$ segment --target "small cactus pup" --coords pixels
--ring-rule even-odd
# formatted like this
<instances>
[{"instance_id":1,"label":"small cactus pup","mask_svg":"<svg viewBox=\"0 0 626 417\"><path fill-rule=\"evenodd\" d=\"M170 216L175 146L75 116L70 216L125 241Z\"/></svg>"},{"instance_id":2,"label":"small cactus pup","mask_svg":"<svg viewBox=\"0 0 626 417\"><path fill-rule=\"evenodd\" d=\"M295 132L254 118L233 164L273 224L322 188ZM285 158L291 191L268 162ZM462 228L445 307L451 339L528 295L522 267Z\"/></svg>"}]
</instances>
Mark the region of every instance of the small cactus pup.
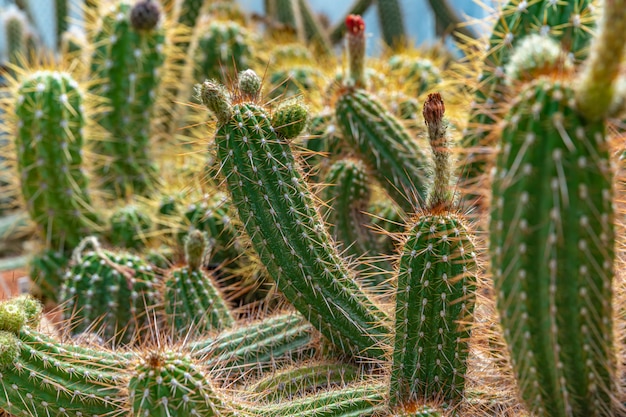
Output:
<instances>
[{"instance_id":1,"label":"small cactus pup","mask_svg":"<svg viewBox=\"0 0 626 417\"><path fill-rule=\"evenodd\" d=\"M280 126L274 126L266 109L255 102L239 98L251 96L255 91L236 92L232 95L222 86L209 80L198 86L199 98L217 116L218 124L215 139L218 155L234 205L255 249L269 274L286 297L303 315L333 343L345 352L379 358L385 355L389 331L386 314L359 288L346 264L340 257L318 211L315 199L301 173L289 145L290 136L298 133L290 128L278 134L277 127L299 123L301 119L290 121L283 115L274 115L272 120L281 120ZM285 113L296 115L303 113L292 109Z\"/></svg>"},{"instance_id":2,"label":"small cactus pup","mask_svg":"<svg viewBox=\"0 0 626 417\"><path fill-rule=\"evenodd\" d=\"M490 258L500 318L522 399L531 413L558 417L611 416L620 414L623 406L616 404L618 375L613 323L613 287L615 258L615 235L613 199L613 177L605 119L610 109L612 94L626 39L626 1L605 1L599 29L584 69L576 79L554 73L517 86L519 90L503 121L499 150L493 176L490 230Z\"/></svg>"},{"instance_id":3,"label":"small cactus pup","mask_svg":"<svg viewBox=\"0 0 626 417\"><path fill-rule=\"evenodd\" d=\"M120 412L126 401L125 395L119 386L126 376L125 362L121 356L102 349L93 349L69 343L64 343L37 331L42 309L40 303L27 295L0 303L0 409L13 415L40 416L65 416L70 417L115 415Z\"/></svg>"},{"instance_id":4,"label":"small cactus pup","mask_svg":"<svg viewBox=\"0 0 626 417\"><path fill-rule=\"evenodd\" d=\"M23 77L17 90L15 102L17 163L20 176L22 194L31 217L38 226L47 247L66 252L77 246L83 237L93 232L96 227L98 217L93 207L87 189L88 180L83 170L84 116L84 95L77 82L67 73L51 71L37 71Z\"/></svg>"},{"instance_id":5,"label":"small cactus pup","mask_svg":"<svg viewBox=\"0 0 626 417\"><path fill-rule=\"evenodd\" d=\"M426 401L457 403L463 398L469 344L471 315L474 307L476 282L476 263L474 246L465 221L455 203L453 165L451 158L451 140L447 132L447 123L443 118L445 110L444 103L439 93L429 94L423 111L435 163L434 178L425 204L408 233L400 260L396 298L396 330L390 390L390 403L394 406Z\"/></svg>"},{"instance_id":6,"label":"small cactus pup","mask_svg":"<svg viewBox=\"0 0 626 417\"><path fill-rule=\"evenodd\" d=\"M335 114L337 122L346 142L355 150L390 196L408 213L413 213L421 204L425 196L426 173L429 162L425 154L418 144L410 135L404 126L372 96L364 90L365 84L364 50L365 46L365 25L361 17L350 15L346 20L350 62L350 79L343 88L335 105Z\"/></svg>"},{"instance_id":7,"label":"small cactus pup","mask_svg":"<svg viewBox=\"0 0 626 417\"><path fill-rule=\"evenodd\" d=\"M204 417L233 416L241 416L223 394L219 393L207 378L206 374L200 365L196 364L188 354L184 354L168 348L157 349L146 349L139 353L137 361L132 370L132 376L128 383L129 400L133 417L185 417L200 416Z\"/></svg>"},{"instance_id":8,"label":"small cactus pup","mask_svg":"<svg viewBox=\"0 0 626 417\"><path fill-rule=\"evenodd\" d=\"M109 240L113 246L128 249L140 249L146 246L147 240L147 236L152 228L152 221L149 214L141 205L131 203L116 209L111 216L109 220L110 225Z\"/></svg>"},{"instance_id":9,"label":"small cactus pup","mask_svg":"<svg viewBox=\"0 0 626 417\"><path fill-rule=\"evenodd\" d=\"M196 230L189 233L185 240L185 252L187 265L171 271L165 281L164 297L165 315L168 325L172 328L172 332L183 336L203 334L212 330L220 330L234 325L234 319L227 304L212 281L210 276L202 270L203 261L210 250L207 238L203 232Z\"/></svg>"},{"instance_id":10,"label":"small cactus pup","mask_svg":"<svg viewBox=\"0 0 626 417\"><path fill-rule=\"evenodd\" d=\"M86 237L74 251L72 263L65 276L61 294L61 301L65 303L64 314L73 334L99 329L103 338L112 341L115 345L128 344L141 341L148 331L148 325L158 301L155 282L156 278L151 266L135 255L123 252L113 253L102 249L95 237ZM89 245L93 246L93 250L86 250Z\"/></svg>"},{"instance_id":11,"label":"small cactus pup","mask_svg":"<svg viewBox=\"0 0 626 417\"><path fill-rule=\"evenodd\" d=\"M156 2L145 0L138 1L132 6L125 0L117 0L103 17L94 41L95 50L91 61L91 76L105 81L93 84L92 93L107 99L110 109L97 121L107 133L105 137L94 143L94 150L101 160L97 168L101 188L120 198L132 193L143 195L149 194L156 184L156 170L150 151L151 121L164 58L165 31L160 24L161 13Z\"/></svg>"}]
</instances>

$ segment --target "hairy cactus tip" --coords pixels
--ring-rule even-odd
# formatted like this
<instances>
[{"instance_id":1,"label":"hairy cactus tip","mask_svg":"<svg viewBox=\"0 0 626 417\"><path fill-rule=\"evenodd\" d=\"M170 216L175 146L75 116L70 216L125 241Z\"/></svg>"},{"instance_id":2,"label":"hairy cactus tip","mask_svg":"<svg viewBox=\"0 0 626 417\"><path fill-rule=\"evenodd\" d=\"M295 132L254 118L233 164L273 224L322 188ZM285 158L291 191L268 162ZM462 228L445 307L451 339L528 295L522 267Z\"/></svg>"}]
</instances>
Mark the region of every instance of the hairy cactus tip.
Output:
<instances>
[{"instance_id":1,"label":"hairy cactus tip","mask_svg":"<svg viewBox=\"0 0 626 417\"><path fill-rule=\"evenodd\" d=\"M130 15L130 21L133 28L140 31L148 31L154 29L159 23L161 12L159 5L155 1L149 0L144 0L136 3L131 10Z\"/></svg>"},{"instance_id":2,"label":"hairy cactus tip","mask_svg":"<svg viewBox=\"0 0 626 417\"><path fill-rule=\"evenodd\" d=\"M281 103L272 115L271 124L275 128L277 135L284 139L291 139L297 137L304 129L308 120L308 109L299 99L292 99L285 102Z\"/></svg>"},{"instance_id":3,"label":"hairy cactus tip","mask_svg":"<svg viewBox=\"0 0 626 417\"><path fill-rule=\"evenodd\" d=\"M207 80L200 84L196 85L196 94L201 103L214 113L218 121L218 125L224 125L231 118L232 108L230 97L230 95L224 86L213 80Z\"/></svg>"},{"instance_id":4,"label":"hairy cactus tip","mask_svg":"<svg viewBox=\"0 0 626 417\"><path fill-rule=\"evenodd\" d=\"M243 100L253 101L253 102L257 100L261 90L262 82L260 77L251 69L249 69L240 72L238 76L238 85L239 91L242 96Z\"/></svg>"},{"instance_id":5,"label":"hairy cactus tip","mask_svg":"<svg viewBox=\"0 0 626 417\"><path fill-rule=\"evenodd\" d=\"M42 307L40 303L30 296L25 295L16 298L4 301L0 303L0 330L15 333L19 333L23 325L30 323L35 325L38 321L42 312Z\"/></svg>"},{"instance_id":6,"label":"hairy cactus tip","mask_svg":"<svg viewBox=\"0 0 626 417\"><path fill-rule=\"evenodd\" d=\"M197 270L201 267L207 252L208 252L209 246L208 240L205 233L199 230L192 230L185 238L185 254L187 263L191 271Z\"/></svg>"},{"instance_id":7,"label":"hairy cactus tip","mask_svg":"<svg viewBox=\"0 0 626 417\"><path fill-rule=\"evenodd\" d=\"M559 42L547 35L531 34L522 39L515 48L508 63L505 67L505 72L508 82L517 81L528 82L543 74L548 74L554 71L566 71L573 68L572 58L564 53Z\"/></svg>"}]
</instances>

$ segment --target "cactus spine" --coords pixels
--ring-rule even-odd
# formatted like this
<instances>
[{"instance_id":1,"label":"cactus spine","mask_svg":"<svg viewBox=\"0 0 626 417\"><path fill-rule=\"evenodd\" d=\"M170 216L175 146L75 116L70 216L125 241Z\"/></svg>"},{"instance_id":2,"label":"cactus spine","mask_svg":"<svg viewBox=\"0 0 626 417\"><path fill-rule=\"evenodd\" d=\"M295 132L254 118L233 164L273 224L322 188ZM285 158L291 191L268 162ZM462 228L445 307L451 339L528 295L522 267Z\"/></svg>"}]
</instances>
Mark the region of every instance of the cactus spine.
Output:
<instances>
[{"instance_id":1,"label":"cactus spine","mask_svg":"<svg viewBox=\"0 0 626 417\"><path fill-rule=\"evenodd\" d=\"M469 349L470 328L467 322L473 310L476 281L476 266L474 246L463 220L455 206L455 202L450 140L446 131L447 126L443 118L445 108L441 95L431 93L424 105L424 116L427 126L435 163L435 174L425 207L410 230L400 260L396 301L396 331L390 392L391 405L401 405L420 400L430 400L459 402L463 396Z\"/></svg>"},{"instance_id":2,"label":"cactus spine","mask_svg":"<svg viewBox=\"0 0 626 417\"><path fill-rule=\"evenodd\" d=\"M31 217L38 225L48 246L53 249L66 251L76 246L84 236L94 228L97 217L91 205L91 201L87 191L87 180L82 166L83 130L85 123L83 111L83 95L76 82L67 74L58 72L38 71L24 79L18 89L15 110L17 121L16 143L17 147L18 167L21 177L21 189Z\"/></svg>"},{"instance_id":3,"label":"cactus spine","mask_svg":"<svg viewBox=\"0 0 626 417\"><path fill-rule=\"evenodd\" d=\"M385 338L388 333L385 314L369 300L352 279L351 274L338 254L318 212L313 197L299 171L286 139L277 135L266 111L251 101L232 104L225 90L211 82L205 82L198 89L205 105L218 116L218 128L215 138L223 170L227 175L227 183L235 205L257 252L270 274L284 294L303 315L330 340L347 352L379 357L385 353Z\"/></svg>"},{"instance_id":4,"label":"cactus spine","mask_svg":"<svg viewBox=\"0 0 626 417\"><path fill-rule=\"evenodd\" d=\"M91 64L91 72L94 77L100 78L104 81L94 85L92 92L108 99L111 109L105 113L99 121L100 125L108 132L107 137L94 143L94 150L103 159L98 169L103 189L112 192L115 196L122 197L132 190L137 194L147 194L154 187L155 177L155 169L150 152L150 118L152 114L155 100L155 94L159 81L159 72L164 60L163 50L165 39L164 31L159 25L159 12L155 3L144 0L131 7L127 1L120 0L108 10L102 19L101 28L95 36L95 50Z\"/></svg>"}]
</instances>

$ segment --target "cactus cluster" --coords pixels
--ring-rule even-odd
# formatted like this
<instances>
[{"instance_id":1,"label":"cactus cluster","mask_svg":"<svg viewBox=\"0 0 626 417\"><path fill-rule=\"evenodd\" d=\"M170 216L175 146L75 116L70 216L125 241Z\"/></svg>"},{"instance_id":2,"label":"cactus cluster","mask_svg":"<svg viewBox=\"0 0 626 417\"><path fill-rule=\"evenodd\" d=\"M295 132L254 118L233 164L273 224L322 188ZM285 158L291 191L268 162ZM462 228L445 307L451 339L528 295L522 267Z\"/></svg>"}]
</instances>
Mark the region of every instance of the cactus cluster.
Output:
<instances>
[{"instance_id":1,"label":"cactus cluster","mask_svg":"<svg viewBox=\"0 0 626 417\"><path fill-rule=\"evenodd\" d=\"M56 1L56 50L47 56L35 42L25 1L0 14L8 44L0 102L0 210L16 210L0 220L0 253L26 253L23 271L33 281L32 294L0 299L0 414L19 416L428 417L441 416L606 417L626 414L624 383L624 286L621 272L622 183L613 157L625 151L616 138L623 118L624 78L620 71L626 34L626 0L589 1L511 0L500 6L486 46L468 28L459 27L455 35L465 55L460 66L443 47L408 48L401 2L394 0L355 0L350 10L361 14L375 5L387 48L380 58L366 55L366 26L361 15L349 14L338 29L329 27L306 0L266 0L264 16L251 16L233 1L162 0L88 0L83 28L69 27L68 1ZM447 2L432 2L440 33L459 20ZM332 44L345 34L347 70Z\"/></svg>"}]
</instances>

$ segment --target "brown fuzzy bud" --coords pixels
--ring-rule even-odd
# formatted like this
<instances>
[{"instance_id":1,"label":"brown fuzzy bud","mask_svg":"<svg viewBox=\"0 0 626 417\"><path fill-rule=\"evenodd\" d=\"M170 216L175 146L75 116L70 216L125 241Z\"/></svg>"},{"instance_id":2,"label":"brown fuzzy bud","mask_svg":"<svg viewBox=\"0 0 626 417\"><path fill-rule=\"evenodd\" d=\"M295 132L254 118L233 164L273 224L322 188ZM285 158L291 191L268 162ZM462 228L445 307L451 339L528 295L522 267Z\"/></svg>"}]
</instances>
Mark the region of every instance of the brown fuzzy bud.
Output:
<instances>
[{"instance_id":1,"label":"brown fuzzy bud","mask_svg":"<svg viewBox=\"0 0 626 417\"><path fill-rule=\"evenodd\" d=\"M130 17L131 26L136 30L146 31L154 29L160 21L161 11L157 3L150 0L143 0L136 3L131 10Z\"/></svg>"}]
</instances>

